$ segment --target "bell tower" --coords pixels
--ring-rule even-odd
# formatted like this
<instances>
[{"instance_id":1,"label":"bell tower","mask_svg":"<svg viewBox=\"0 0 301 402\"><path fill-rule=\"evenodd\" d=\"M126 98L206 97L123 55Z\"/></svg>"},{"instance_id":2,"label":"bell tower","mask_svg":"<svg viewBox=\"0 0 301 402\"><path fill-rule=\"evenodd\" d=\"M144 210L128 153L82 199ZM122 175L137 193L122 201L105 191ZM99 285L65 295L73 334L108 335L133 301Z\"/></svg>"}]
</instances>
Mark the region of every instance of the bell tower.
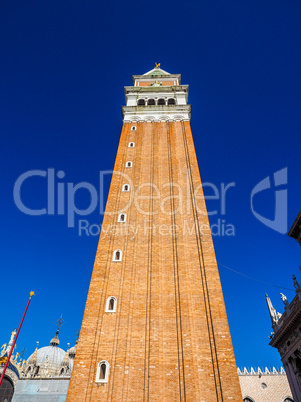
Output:
<instances>
[{"instance_id":1,"label":"bell tower","mask_svg":"<svg viewBox=\"0 0 301 402\"><path fill-rule=\"evenodd\" d=\"M190 124L191 107L188 103L188 85L181 85L181 75L168 73L157 66L143 75L133 75L133 86L125 87L126 106L122 107L123 125L94 266L68 394L67 401L203 401L242 401L238 377L219 276Z\"/></svg>"}]
</instances>

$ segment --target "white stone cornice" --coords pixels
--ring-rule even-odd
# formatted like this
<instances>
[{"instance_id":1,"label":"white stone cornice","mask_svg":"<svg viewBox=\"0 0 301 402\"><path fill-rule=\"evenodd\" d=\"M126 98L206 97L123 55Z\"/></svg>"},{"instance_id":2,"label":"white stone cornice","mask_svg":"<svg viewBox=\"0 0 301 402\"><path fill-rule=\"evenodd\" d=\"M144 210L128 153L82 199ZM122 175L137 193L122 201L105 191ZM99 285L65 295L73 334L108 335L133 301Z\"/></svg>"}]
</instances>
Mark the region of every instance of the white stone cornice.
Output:
<instances>
[{"instance_id":1,"label":"white stone cornice","mask_svg":"<svg viewBox=\"0 0 301 402\"><path fill-rule=\"evenodd\" d=\"M147 75L133 75L132 77L133 81L133 85L136 86L136 81L143 82L143 81L148 82L153 80L164 81L174 81L178 84L181 84L181 74L159 74L161 75L156 74L152 75L151 74Z\"/></svg>"},{"instance_id":2,"label":"white stone cornice","mask_svg":"<svg viewBox=\"0 0 301 402\"><path fill-rule=\"evenodd\" d=\"M126 122L133 122L162 121L190 121L191 111L191 105L185 105L177 106L173 105L169 106L165 105L166 106L155 106L147 107L149 106L142 107L124 106L122 107L123 121Z\"/></svg>"}]
</instances>

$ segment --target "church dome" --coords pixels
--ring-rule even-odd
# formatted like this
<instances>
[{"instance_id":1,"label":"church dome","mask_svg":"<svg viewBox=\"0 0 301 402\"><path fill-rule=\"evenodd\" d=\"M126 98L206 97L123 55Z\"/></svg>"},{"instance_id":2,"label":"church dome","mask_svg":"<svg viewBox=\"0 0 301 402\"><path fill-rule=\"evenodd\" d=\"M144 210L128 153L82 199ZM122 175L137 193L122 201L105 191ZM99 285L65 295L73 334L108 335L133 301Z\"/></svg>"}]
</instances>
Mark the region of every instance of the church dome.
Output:
<instances>
[{"instance_id":1,"label":"church dome","mask_svg":"<svg viewBox=\"0 0 301 402\"><path fill-rule=\"evenodd\" d=\"M48 363L50 365L59 367L61 364L63 360L65 355L65 351L62 349L56 346L46 346L46 347L39 348L37 352L37 356L36 365L43 366Z\"/></svg>"},{"instance_id":2,"label":"church dome","mask_svg":"<svg viewBox=\"0 0 301 402\"><path fill-rule=\"evenodd\" d=\"M48 375L55 375L59 369L64 359L65 353L66 353L62 348L58 347L59 343L58 332L57 332L54 338L50 340L50 345L39 349L37 348L33 354L27 359L29 364L33 363L37 366L46 370Z\"/></svg>"}]
</instances>

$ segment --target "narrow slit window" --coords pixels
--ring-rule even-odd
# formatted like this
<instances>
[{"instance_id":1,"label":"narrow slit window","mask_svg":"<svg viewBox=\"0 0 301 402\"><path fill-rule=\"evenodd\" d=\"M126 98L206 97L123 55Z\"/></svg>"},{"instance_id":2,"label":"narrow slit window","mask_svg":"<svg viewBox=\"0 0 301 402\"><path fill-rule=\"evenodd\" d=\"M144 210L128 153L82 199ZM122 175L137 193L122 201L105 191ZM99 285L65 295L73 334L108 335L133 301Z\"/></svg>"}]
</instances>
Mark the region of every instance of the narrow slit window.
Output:
<instances>
[{"instance_id":1,"label":"narrow slit window","mask_svg":"<svg viewBox=\"0 0 301 402\"><path fill-rule=\"evenodd\" d=\"M105 379L106 375L106 365L104 362L102 365L101 363L100 370L100 379L103 380Z\"/></svg>"},{"instance_id":2,"label":"narrow slit window","mask_svg":"<svg viewBox=\"0 0 301 402\"><path fill-rule=\"evenodd\" d=\"M112 313L116 312L117 302L117 301L116 297L112 296L111 296L107 299L106 306L106 310L104 310L108 313Z\"/></svg>"},{"instance_id":3,"label":"narrow slit window","mask_svg":"<svg viewBox=\"0 0 301 402\"><path fill-rule=\"evenodd\" d=\"M132 163L133 162L129 161L126 163L126 167L132 167Z\"/></svg>"},{"instance_id":4,"label":"narrow slit window","mask_svg":"<svg viewBox=\"0 0 301 402\"><path fill-rule=\"evenodd\" d=\"M137 129L137 127L136 126L132 126L131 129L131 131L136 131Z\"/></svg>"},{"instance_id":5,"label":"narrow slit window","mask_svg":"<svg viewBox=\"0 0 301 402\"><path fill-rule=\"evenodd\" d=\"M135 143L134 142L130 142L129 145L130 149L131 148L135 147Z\"/></svg>"},{"instance_id":6,"label":"narrow slit window","mask_svg":"<svg viewBox=\"0 0 301 402\"><path fill-rule=\"evenodd\" d=\"M118 222L126 222L126 214L125 213L121 213L120 215L119 213Z\"/></svg>"},{"instance_id":7,"label":"narrow slit window","mask_svg":"<svg viewBox=\"0 0 301 402\"><path fill-rule=\"evenodd\" d=\"M122 251L120 250L115 250L113 254L113 261L118 262L122 260Z\"/></svg>"},{"instance_id":8,"label":"narrow slit window","mask_svg":"<svg viewBox=\"0 0 301 402\"><path fill-rule=\"evenodd\" d=\"M96 378L96 382L103 383L107 383L108 381L109 367L109 363L106 361L102 361L98 363L97 368Z\"/></svg>"},{"instance_id":9,"label":"narrow slit window","mask_svg":"<svg viewBox=\"0 0 301 402\"><path fill-rule=\"evenodd\" d=\"M128 184L124 184L122 190L124 192L129 192L130 186Z\"/></svg>"}]
</instances>

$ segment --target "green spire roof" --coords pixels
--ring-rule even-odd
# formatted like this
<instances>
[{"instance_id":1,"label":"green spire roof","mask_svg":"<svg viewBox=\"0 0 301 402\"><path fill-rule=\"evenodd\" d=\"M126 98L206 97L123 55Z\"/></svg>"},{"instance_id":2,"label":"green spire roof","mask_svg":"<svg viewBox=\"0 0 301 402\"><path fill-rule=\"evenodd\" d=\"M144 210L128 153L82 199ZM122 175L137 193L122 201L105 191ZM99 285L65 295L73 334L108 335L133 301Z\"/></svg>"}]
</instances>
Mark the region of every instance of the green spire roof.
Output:
<instances>
[{"instance_id":1,"label":"green spire roof","mask_svg":"<svg viewBox=\"0 0 301 402\"><path fill-rule=\"evenodd\" d=\"M143 75L145 76L149 76L149 75L153 76L162 75L170 75L169 73L165 71L160 68L155 68L153 69Z\"/></svg>"}]
</instances>

